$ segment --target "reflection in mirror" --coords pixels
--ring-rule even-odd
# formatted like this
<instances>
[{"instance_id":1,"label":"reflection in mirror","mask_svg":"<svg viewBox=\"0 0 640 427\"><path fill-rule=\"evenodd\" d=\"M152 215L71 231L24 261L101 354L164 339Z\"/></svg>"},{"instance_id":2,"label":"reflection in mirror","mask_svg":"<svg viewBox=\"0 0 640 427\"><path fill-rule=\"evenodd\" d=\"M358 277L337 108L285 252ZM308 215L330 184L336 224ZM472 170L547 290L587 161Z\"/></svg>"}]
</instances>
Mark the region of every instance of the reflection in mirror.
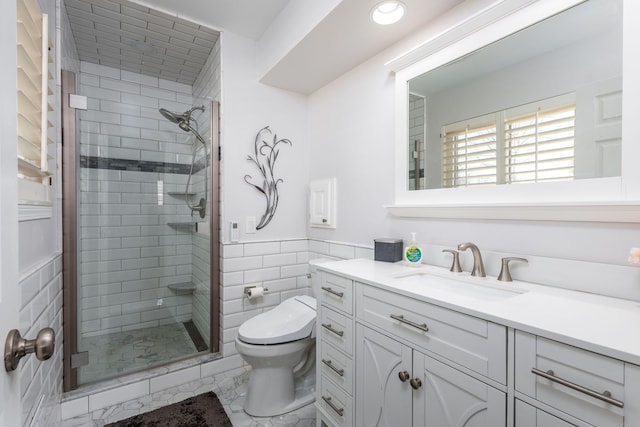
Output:
<instances>
[{"instance_id":1,"label":"reflection in mirror","mask_svg":"<svg viewBox=\"0 0 640 427\"><path fill-rule=\"evenodd\" d=\"M443 66L410 80L408 86L408 175L407 188L411 190L567 180L621 176L622 64L622 6L620 0L589 0L581 4Z\"/></svg>"}]
</instances>

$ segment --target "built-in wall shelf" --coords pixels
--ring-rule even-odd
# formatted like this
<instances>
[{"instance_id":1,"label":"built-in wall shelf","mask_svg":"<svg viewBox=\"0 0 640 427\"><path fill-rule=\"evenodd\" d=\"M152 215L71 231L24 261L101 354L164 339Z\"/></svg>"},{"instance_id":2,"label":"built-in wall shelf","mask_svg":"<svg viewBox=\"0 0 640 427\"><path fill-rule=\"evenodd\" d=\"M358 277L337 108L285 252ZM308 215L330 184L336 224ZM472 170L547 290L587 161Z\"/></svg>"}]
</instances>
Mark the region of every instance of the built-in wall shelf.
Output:
<instances>
[{"instance_id":1,"label":"built-in wall shelf","mask_svg":"<svg viewBox=\"0 0 640 427\"><path fill-rule=\"evenodd\" d=\"M167 192L168 195L178 197L191 197L196 195L196 193L194 192L186 192L188 193L183 192L179 192L175 191L177 192Z\"/></svg>"},{"instance_id":2,"label":"built-in wall shelf","mask_svg":"<svg viewBox=\"0 0 640 427\"><path fill-rule=\"evenodd\" d=\"M184 228L195 227L197 223L193 222L170 222L166 224L170 226L170 227L179 228Z\"/></svg>"},{"instance_id":3,"label":"built-in wall shelf","mask_svg":"<svg viewBox=\"0 0 640 427\"><path fill-rule=\"evenodd\" d=\"M186 291L190 293L191 293L196 290L196 286L194 283L190 282L183 282L185 283L180 283L172 284L168 285L168 288L175 291Z\"/></svg>"}]
</instances>

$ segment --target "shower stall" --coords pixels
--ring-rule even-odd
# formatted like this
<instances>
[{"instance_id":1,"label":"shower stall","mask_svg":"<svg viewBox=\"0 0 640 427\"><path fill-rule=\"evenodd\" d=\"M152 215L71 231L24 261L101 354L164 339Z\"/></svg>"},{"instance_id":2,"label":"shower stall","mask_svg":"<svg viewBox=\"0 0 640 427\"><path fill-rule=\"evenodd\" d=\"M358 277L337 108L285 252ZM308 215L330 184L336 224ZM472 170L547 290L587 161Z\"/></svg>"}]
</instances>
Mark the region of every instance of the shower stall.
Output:
<instances>
[{"instance_id":1,"label":"shower stall","mask_svg":"<svg viewBox=\"0 0 640 427\"><path fill-rule=\"evenodd\" d=\"M81 53L77 69L62 73L63 149L63 224L65 363L64 386L67 390L164 365L198 355L219 352L219 254L218 165L219 65L216 48L211 49L199 71L191 71L191 81L161 74L167 67L155 74L125 67L123 46L120 65L99 60L84 60ZM162 60L159 51L148 55L149 62ZM155 10L149 19L159 19ZM207 35L201 27L197 35ZM145 38L145 42L155 43L153 38Z\"/></svg>"}]
</instances>

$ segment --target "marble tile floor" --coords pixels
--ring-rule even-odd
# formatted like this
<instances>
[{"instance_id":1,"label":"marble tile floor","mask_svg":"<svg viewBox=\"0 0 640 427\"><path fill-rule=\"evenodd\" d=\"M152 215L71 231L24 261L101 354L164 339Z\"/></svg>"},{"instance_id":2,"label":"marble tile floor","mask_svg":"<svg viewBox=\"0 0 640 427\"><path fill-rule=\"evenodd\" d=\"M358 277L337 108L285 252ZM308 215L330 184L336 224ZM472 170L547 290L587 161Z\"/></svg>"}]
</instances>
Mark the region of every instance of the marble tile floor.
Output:
<instances>
[{"instance_id":1,"label":"marble tile floor","mask_svg":"<svg viewBox=\"0 0 640 427\"><path fill-rule=\"evenodd\" d=\"M89 351L89 365L79 368L79 384L85 384L106 379L136 371L195 354L198 352L183 323L179 322L154 327L83 338L79 344L81 351Z\"/></svg>"},{"instance_id":2,"label":"marble tile floor","mask_svg":"<svg viewBox=\"0 0 640 427\"><path fill-rule=\"evenodd\" d=\"M102 427L109 423L120 420L167 405L178 402L193 396L213 390L218 396L234 427L316 427L315 406L311 404L285 415L269 418L251 417L244 412L242 407L246 394L249 375L249 368L240 368L216 376L196 381L134 400L81 416L63 421L61 427Z\"/></svg>"}]
</instances>

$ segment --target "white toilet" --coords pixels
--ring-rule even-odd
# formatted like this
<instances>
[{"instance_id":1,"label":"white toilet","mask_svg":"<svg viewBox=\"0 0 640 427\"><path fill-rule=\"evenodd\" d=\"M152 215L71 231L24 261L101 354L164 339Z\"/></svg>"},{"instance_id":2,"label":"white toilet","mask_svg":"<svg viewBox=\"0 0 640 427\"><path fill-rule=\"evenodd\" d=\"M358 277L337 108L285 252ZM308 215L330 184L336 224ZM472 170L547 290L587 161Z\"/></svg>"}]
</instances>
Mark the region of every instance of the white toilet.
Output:
<instances>
[{"instance_id":1,"label":"white toilet","mask_svg":"<svg viewBox=\"0 0 640 427\"><path fill-rule=\"evenodd\" d=\"M272 310L258 315L246 321L240 326L235 344L238 352L252 368L244 409L249 414L255 416L275 416L295 410L314 401L315 397L315 371L316 299L309 296L297 296L286 300Z\"/></svg>"}]
</instances>

